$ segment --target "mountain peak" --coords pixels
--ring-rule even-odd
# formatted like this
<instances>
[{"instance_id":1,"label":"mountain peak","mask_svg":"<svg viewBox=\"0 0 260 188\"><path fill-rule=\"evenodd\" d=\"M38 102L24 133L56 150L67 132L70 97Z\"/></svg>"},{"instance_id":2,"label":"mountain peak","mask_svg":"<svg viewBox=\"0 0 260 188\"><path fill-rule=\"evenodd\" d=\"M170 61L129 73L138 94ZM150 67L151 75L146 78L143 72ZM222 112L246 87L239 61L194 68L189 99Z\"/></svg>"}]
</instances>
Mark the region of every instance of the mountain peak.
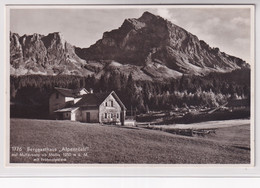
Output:
<instances>
[{"instance_id":1,"label":"mountain peak","mask_svg":"<svg viewBox=\"0 0 260 188\"><path fill-rule=\"evenodd\" d=\"M54 33L50 33L46 36L42 38L42 39L44 43L47 48L55 43L56 44L61 44L64 49L65 45L66 42L61 32L52 32Z\"/></svg>"},{"instance_id":2,"label":"mountain peak","mask_svg":"<svg viewBox=\"0 0 260 188\"><path fill-rule=\"evenodd\" d=\"M145 11L140 18L157 18L158 16L153 14L148 11Z\"/></svg>"},{"instance_id":3,"label":"mountain peak","mask_svg":"<svg viewBox=\"0 0 260 188\"><path fill-rule=\"evenodd\" d=\"M88 74L89 71L81 68L85 62L85 61L81 59L75 54L75 50L73 46L66 42L60 32L55 32L51 33L46 36L42 35L36 33L31 35L24 35L20 38L18 34L10 32L10 54L11 74L17 75L30 74L47 74L51 75L62 74L83 75Z\"/></svg>"},{"instance_id":4,"label":"mountain peak","mask_svg":"<svg viewBox=\"0 0 260 188\"><path fill-rule=\"evenodd\" d=\"M125 19L124 23L117 29L105 33L103 38L89 48L84 50L77 50L76 52L79 57L88 61L100 59L105 60L113 60L125 64L129 64L146 67L147 65L160 64L172 70L187 74L191 74L204 75L210 72L225 72L230 71L244 67L244 62L238 58L233 59L228 55L223 55L218 48L214 49L200 41L197 37L184 29L161 17L146 11L138 18ZM142 70L147 71L144 67Z\"/></svg>"},{"instance_id":5,"label":"mountain peak","mask_svg":"<svg viewBox=\"0 0 260 188\"><path fill-rule=\"evenodd\" d=\"M49 37L50 39L63 41L64 39L63 34L60 32L52 32L54 33L50 33L45 37Z\"/></svg>"},{"instance_id":6,"label":"mountain peak","mask_svg":"<svg viewBox=\"0 0 260 188\"><path fill-rule=\"evenodd\" d=\"M139 21L146 22L150 22L154 20L160 19L164 19L162 17L155 15L147 11L145 11L140 18L138 18Z\"/></svg>"},{"instance_id":7,"label":"mountain peak","mask_svg":"<svg viewBox=\"0 0 260 188\"><path fill-rule=\"evenodd\" d=\"M31 68L35 72L45 69L52 74L60 73L67 74L75 74L70 72L76 72L83 75L93 73L103 74L101 70L105 71L106 64L114 61L119 63L121 72L134 72L149 78L165 78L166 76L174 78L184 74L206 75L211 72L228 72L236 69L247 68L247 64L239 58L231 56L222 52L217 48L212 48L205 42L200 40L194 35L182 28L161 17L146 11L138 18L125 19L120 28L110 31L104 32L103 37L88 48L83 49L74 47L65 41L62 34L58 32L51 33L46 36L31 35L26 37L20 37L10 33L11 47L11 63L15 70L19 70L19 66L25 70ZM117 65L115 69L120 69Z\"/></svg>"}]
</instances>

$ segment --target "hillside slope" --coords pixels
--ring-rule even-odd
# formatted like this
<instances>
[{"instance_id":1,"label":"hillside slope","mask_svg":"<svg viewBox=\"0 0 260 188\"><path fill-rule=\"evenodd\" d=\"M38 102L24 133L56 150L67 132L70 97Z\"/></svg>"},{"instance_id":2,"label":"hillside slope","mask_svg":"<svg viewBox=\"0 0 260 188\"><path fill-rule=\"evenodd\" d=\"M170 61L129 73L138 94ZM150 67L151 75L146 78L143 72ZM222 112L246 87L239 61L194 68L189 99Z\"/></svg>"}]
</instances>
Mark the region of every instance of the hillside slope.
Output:
<instances>
[{"instance_id":1,"label":"hillside slope","mask_svg":"<svg viewBox=\"0 0 260 188\"><path fill-rule=\"evenodd\" d=\"M180 136L159 131L150 130L127 127L108 126L104 126L97 124L89 124L77 122L49 120L11 119L10 126L10 145L21 147L25 151L27 147L36 148L44 148L44 147L61 149L63 147L73 148L84 147L88 147L88 157L67 157L66 163L107 163L158 164L245 164L250 162L250 151L242 148L238 147L241 143L249 143L250 137L249 125L235 127L217 130L216 135L211 138L204 138ZM16 163L29 163L33 159L29 157L11 157L11 162Z\"/></svg>"}]
</instances>

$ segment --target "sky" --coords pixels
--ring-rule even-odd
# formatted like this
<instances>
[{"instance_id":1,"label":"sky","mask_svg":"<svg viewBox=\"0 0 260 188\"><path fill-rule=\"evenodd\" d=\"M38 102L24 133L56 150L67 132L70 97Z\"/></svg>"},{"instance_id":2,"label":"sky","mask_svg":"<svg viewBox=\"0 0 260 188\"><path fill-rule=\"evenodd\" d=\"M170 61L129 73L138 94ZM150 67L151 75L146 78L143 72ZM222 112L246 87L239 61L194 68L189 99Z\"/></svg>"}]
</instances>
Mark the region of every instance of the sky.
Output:
<instances>
[{"instance_id":1,"label":"sky","mask_svg":"<svg viewBox=\"0 0 260 188\"><path fill-rule=\"evenodd\" d=\"M37 7L20 8L14 7L10 9L10 28L11 32L17 33L21 36L25 34L29 35L35 33L46 35L55 32L61 32L65 40L73 45L84 48L88 47L93 44L98 40L101 39L104 32L119 28L126 18L139 18L145 10L164 18L185 29L207 43L212 47L217 47L222 51L228 54L236 56L241 58L249 63L252 61L251 56L251 17L250 8L246 7L230 7L188 6L158 6L139 6L125 7L121 6L117 7L110 6L102 7L69 7L46 7L39 8Z\"/></svg>"}]
</instances>

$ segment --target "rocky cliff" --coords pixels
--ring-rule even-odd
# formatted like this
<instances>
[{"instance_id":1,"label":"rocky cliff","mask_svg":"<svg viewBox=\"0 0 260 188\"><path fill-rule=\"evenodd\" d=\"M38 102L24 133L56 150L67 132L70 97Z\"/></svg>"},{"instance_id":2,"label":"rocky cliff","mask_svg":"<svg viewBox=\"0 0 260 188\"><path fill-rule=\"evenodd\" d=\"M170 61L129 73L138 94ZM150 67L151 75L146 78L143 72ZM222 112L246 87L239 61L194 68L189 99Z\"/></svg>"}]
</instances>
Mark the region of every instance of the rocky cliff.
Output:
<instances>
[{"instance_id":1,"label":"rocky cliff","mask_svg":"<svg viewBox=\"0 0 260 188\"><path fill-rule=\"evenodd\" d=\"M82 75L90 73L87 69L81 68L86 64L85 60L80 59L75 53L75 47L71 45L65 41L60 33L56 32L57 33L52 33L46 36L41 35L37 34L20 36L15 33L10 33L10 54L11 74L17 75L34 74L41 74L52 75L63 74Z\"/></svg>"},{"instance_id":2,"label":"rocky cliff","mask_svg":"<svg viewBox=\"0 0 260 188\"><path fill-rule=\"evenodd\" d=\"M11 54L11 74L31 74L35 73L46 74L74 74L83 75L94 74L97 76L113 71L117 71L127 74L133 73L135 79L143 79L148 80L166 78L175 78L185 74L205 75L210 72L228 72L237 69L246 68L250 68L246 62L239 58L231 56L221 51L217 48L212 48L205 42L200 40L194 35L180 27L159 16L154 15L146 11L139 19L127 19L123 22L122 26L117 29L104 33L102 38L88 48L76 48L65 41L59 33L54 33L44 36L36 34L29 36L24 36L20 37L12 32L10 36L11 44L10 52Z\"/></svg>"},{"instance_id":3,"label":"rocky cliff","mask_svg":"<svg viewBox=\"0 0 260 188\"><path fill-rule=\"evenodd\" d=\"M243 67L250 67L247 63L241 59L228 55L216 48L212 48L203 41L199 40L196 36L176 25L166 20L159 16L154 15L148 12L144 12L140 18L136 19L126 19L120 28L109 32L105 32L102 39L97 42L89 48L85 49L76 48L76 52L82 59L89 60L113 60L125 64L130 64L144 67L141 69L148 74L157 71L158 67L173 70L173 74L183 73L190 74L205 74L212 71L223 72L231 71Z\"/></svg>"}]
</instances>

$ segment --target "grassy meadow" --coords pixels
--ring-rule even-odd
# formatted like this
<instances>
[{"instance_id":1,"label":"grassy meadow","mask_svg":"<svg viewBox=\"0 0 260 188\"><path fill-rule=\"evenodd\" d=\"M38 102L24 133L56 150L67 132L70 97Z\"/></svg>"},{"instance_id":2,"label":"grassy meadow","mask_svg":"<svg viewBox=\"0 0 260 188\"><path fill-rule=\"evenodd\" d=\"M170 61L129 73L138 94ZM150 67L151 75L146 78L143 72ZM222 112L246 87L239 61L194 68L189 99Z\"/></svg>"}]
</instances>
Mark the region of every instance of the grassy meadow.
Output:
<instances>
[{"instance_id":1,"label":"grassy meadow","mask_svg":"<svg viewBox=\"0 0 260 188\"><path fill-rule=\"evenodd\" d=\"M24 157L12 156L12 147L21 147L24 152L27 147L36 148L59 148L66 147L71 148L88 147L87 156L66 156L66 161L61 163L89 163L93 164L98 163L143 164L246 164L250 163L250 124L230 127L218 128L215 134L211 134L206 137L192 137L177 135L161 131L145 129L136 127L107 126L98 124L89 124L77 122L52 120L13 119L10 119L10 148L11 152L10 163L37 163L37 161L33 161L34 156ZM58 152L63 157L64 152ZM48 158L54 158L58 156L51 156Z\"/></svg>"}]
</instances>

